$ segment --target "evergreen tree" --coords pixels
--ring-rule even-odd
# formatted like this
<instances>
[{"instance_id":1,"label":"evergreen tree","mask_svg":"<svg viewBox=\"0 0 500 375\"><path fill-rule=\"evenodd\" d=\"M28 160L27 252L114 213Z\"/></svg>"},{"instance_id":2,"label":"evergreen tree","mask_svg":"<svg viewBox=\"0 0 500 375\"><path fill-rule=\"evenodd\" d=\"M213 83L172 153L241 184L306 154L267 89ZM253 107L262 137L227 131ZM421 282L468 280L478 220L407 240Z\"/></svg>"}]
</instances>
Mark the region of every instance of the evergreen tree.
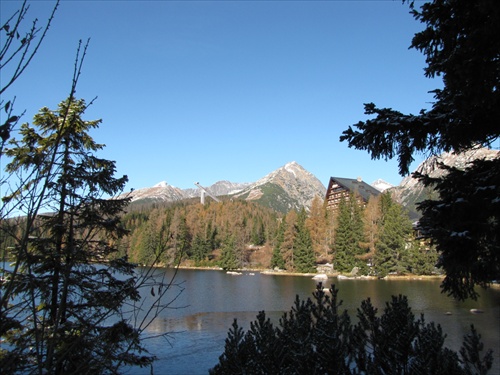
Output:
<instances>
[{"instance_id":1,"label":"evergreen tree","mask_svg":"<svg viewBox=\"0 0 500 375\"><path fill-rule=\"evenodd\" d=\"M296 271L302 273L315 272L315 258L309 231L305 224L307 218L307 214L304 208L302 208L298 215L296 227L296 235L294 249L294 264Z\"/></svg>"},{"instance_id":2,"label":"evergreen tree","mask_svg":"<svg viewBox=\"0 0 500 375\"><path fill-rule=\"evenodd\" d=\"M191 247L191 256L192 258L195 262L195 264L198 264L207 258L207 257L210 252L210 246L209 242L202 237L201 234L197 234L194 238Z\"/></svg>"},{"instance_id":3,"label":"evergreen tree","mask_svg":"<svg viewBox=\"0 0 500 375\"><path fill-rule=\"evenodd\" d=\"M282 244L284 240L284 236L286 223L286 215L281 221L277 232L271 260L271 268L285 269L285 263L282 255L281 248Z\"/></svg>"},{"instance_id":4,"label":"evergreen tree","mask_svg":"<svg viewBox=\"0 0 500 375\"><path fill-rule=\"evenodd\" d=\"M238 260L237 247L236 242L233 236L227 236L223 243L221 253L219 264L220 267L225 270L230 270L239 268L241 265Z\"/></svg>"},{"instance_id":5,"label":"evergreen tree","mask_svg":"<svg viewBox=\"0 0 500 375\"><path fill-rule=\"evenodd\" d=\"M485 287L493 280L499 280L500 274L500 158L491 161L479 160L464 170L443 167L447 170L447 176L440 178L432 178L421 176L425 184L434 186L439 193L439 199L435 201L428 200L418 204L424 215L420 222L423 233L428 237L432 238L439 256L438 266L444 268L446 276L443 282L444 290L461 299L469 297L477 298L477 293L474 287L477 285Z\"/></svg>"},{"instance_id":6,"label":"evergreen tree","mask_svg":"<svg viewBox=\"0 0 500 375\"><path fill-rule=\"evenodd\" d=\"M337 227L335 233L334 252L335 250L334 266L337 271L342 272L351 272L354 267L358 267L362 272L366 272L366 263L361 259L365 251L361 246L364 241L364 236L362 210L354 194L351 194L348 199L342 198L339 204L337 220Z\"/></svg>"},{"instance_id":7,"label":"evergreen tree","mask_svg":"<svg viewBox=\"0 0 500 375\"><path fill-rule=\"evenodd\" d=\"M500 115L499 70L500 32L500 14L497 0L434 0L421 3L421 8L417 9L414 1L407 1L415 18L425 24L425 29L414 36L410 46L425 54L427 66L424 70L427 77L442 76L443 87L432 91L435 99L430 110L421 110L418 115L402 113L390 108L377 108L374 103L365 104L365 114L376 116L366 121L361 121L344 131L340 140L348 142L349 146L368 151L374 159L398 157L400 175L407 175L415 154L438 154L444 151L460 152L475 149L478 145L491 146L500 136L498 121ZM490 223L500 223L500 210L498 206L498 184L482 185L488 180L497 182L500 172L500 157L492 161L478 160L465 173L448 173L437 188L441 193L440 202L425 204L420 207L425 228L424 235L429 236L443 255L439 261L447 276L442 285L445 291L461 299L475 296L474 285L486 286L490 281L500 277L498 237L494 235ZM468 193L482 191L473 205L463 205L461 201L449 201L446 188L465 199ZM466 227L456 219L455 213L460 211L463 218L474 217L483 207L488 209L488 214L481 217L482 226L469 220ZM450 242L445 233L466 233L466 241ZM426 176L418 176L428 187L433 184Z\"/></svg>"},{"instance_id":8,"label":"evergreen tree","mask_svg":"<svg viewBox=\"0 0 500 375\"><path fill-rule=\"evenodd\" d=\"M34 128L24 123L20 130L21 139L11 141L5 152L11 161L6 168L8 172L17 174L26 183L2 199L5 205L12 203L27 214L22 222L23 232L16 240L15 253L16 265L9 275L9 282L2 285L2 337L10 344L1 354L1 368L15 372L61 374L84 373L115 373L123 365L142 365L152 362L152 357L138 355L143 349L139 340L140 330L132 326L124 316L116 315L124 304L139 299L134 266L124 258L112 258L118 250L111 244L126 233L121 225L120 216L129 199L108 199L120 193L127 180L126 176L115 178L115 162L96 157L94 153L104 147L90 138L89 131L97 127L100 121L85 121L81 117L87 107L85 101L70 98L60 103L56 111L43 108L33 119ZM111 316L115 316L114 323L107 321Z\"/></svg>"},{"instance_id":9,"label":"evergreen tree","mask_svg":"<svg viewBox=\"0 0 500 375\"><path fill-rule=\"evenodd\" d=\"M259 313L256 321L251 324L251 329L245 333L235 320L228 334L224 352L219 358L219 363L210 370L210 374L332 374L347 375L414 374L459 375L486 374L492 367L493 357L491 349L482 356L483 348L479 335L472 326L471 333L466 336L459 354L444 346L445 337L440 326L426 323L423 316L416 320L405 296L392 297L380 317L369 299L362 301L361 306L357 311L357 323L353 325L347 311L340 312L342 301L338 301L338 291L333 285L327 295L320 283L313 295L313 299L301 300L297 297L290 311L284 314L275 328L263 311Z\"/></svg>"},{"instance_id":10,"label":"evergreen tree","mask_svg":"<svg viewBox=\"0 0 500 375\"><path fill-rule=\"evenodd\" d=\"M178 264L183 257L187 256L187 252L191 245L191 238L188 227L187 227L185 215L178 208L174 213L170 227L172 251L168 260L167 259L168 264Z\"/></svg>"},{"instance_id":11,"label":"evergreen tree","mask_svg":"<svg viewBox=\"0 0 500 375\"><path fill-rule=\"evenodd\" d=\"M206 229L206 233L205 238L207 242L209 251L210 252L216 249L219 245L217 238L218 232L217 227L212 228L212 221L208 221L208 223Z\"/></svg>"},{"instance_id":12,"label":"evergreen tree","mask_svg":"<svg viewBox=\"0 0 500 375\"><path fill-rule=\"evenodd\" d=\"M295 271L295 261L294 257L295 253L295 240L297 233L297 211L293 210L287 213L285 223L285 230L283 236L283 241L281 245L281 254L283 258L285 265L285 269L289 271Z\"/></svg>"},{"instance_id":13,"label":"evergreen tree","mask_svg":"<svg viewBox=\"0 0 500 375\"><path fill-rule=\"evenodd\" d=\"M408 244L409 248L407 253L407 257L404 261L411 273L417 275L431 275L435 273L439 255L435 248L426 240L423 240L418 238L413 240Z\"/></svg>"},{"instance_id":14,"label":"evergreen tree","mask_svg":"<svg viewBox=\"0 0 500 375\"><path fill-rule=\"evenodd\" d=\"M264 223L263 222L261 216L254 218L253 222L252 231L252 243L257 246L261 246L264 245L266 240Z\"/></svg>"},{"instance_id":15,"label":"evergreen tree","mask_svg":"<svg viewBox=\"0 0 500 375\"><path fill-rule=\"evenodd\" d=\"M405 273L409 271L409 265L404 262L408 257L408 250L411 242L410 238L412 231L412 226L407 214L399 204L394 202L389 204L383 222L379 238L376 244L376 251L374 261L374 270L379 277L383 277L390 273Z\"/></svg>"}]
</instances>

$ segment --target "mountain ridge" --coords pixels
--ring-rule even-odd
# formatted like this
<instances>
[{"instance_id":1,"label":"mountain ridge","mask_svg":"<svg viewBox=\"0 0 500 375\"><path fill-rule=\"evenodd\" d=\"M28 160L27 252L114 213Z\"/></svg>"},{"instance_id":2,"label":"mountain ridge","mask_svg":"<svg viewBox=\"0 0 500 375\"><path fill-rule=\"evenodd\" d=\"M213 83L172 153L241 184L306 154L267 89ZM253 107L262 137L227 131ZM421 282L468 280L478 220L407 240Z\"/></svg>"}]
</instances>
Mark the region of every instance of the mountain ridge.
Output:
<instances>
[{"instance_id":1,"label":"mountain ridge","mask_svg":"<svg viewBox=\"0 0 500 375\"><path fill-rule=\"evenodd\" d=\"M296 162L292 161L266 175L253 183L238 183L222 180L204 188L212 195L217 197L226 196L233 199L243 199L260 203L271 207L279 211L285 212L291 209L309 208L315 196L324 197L326 193L326 188L315 176ZM173 202L200 197L201 193L200 188L181 189L171 185L165 181L161 181L153 186L134 190L118 197L130 197L132 202Z\"/></svg>"},{"instance_id":2,"label":"mountain ridge","mask_svg":"<svg viewBox=\"0 0 500 375\"><path fill-rule=\"evenodd\" d=\"M446 171L438 167L442 164L464 170L472 161L479 159L490 160L500 156L500 151L481 147L478 147L461 153L447 152L429 157L418 166L415 171L422 174L426 174L433 178L445 176ZM418 179L413 178L411 174L403 179L399 185L390 189L389 190L396 201L406 207L409 211L411 217L418 219L420 215L416 208L417 203L427 199L436 199L439 195L431 188L425 187Z\"/></svg>"},{"instance_id":3,"label":"mountain ridge","mask_svg":"<svg viewBox=\"0 0 500 375\"><path fill-rule=\"evenodd\" d=\"M285 213L292 209L300 210L303 206L309 211L314 197L318 196L323 200L326 194L325 185L312 174L296 162L292 161L269 173L253 183L236 183L225 180L219 181L204 188L212 195L218 197L226 197L230 199L242 199L255 202ZM433 199L437 197L436 193L430 188L426 188L417 180L410 175L404 178L398 186L393 186L380 178L370 185L382 192L387 191L391 193L395 200L407 208L412 218L418 219L419 215L416 209L416 204L425 199ZM138 189L119 196L121 197L130 196L132 202L157 203L163 202L165 203L197 198L201 196L200 188L182 189L170 185L164 180L151 187ZM498 156L500 151L483 148L477 148L464 153L456 154L450 152L428 158L416 168L417 172L428 174L434 177L443 175L444 171L437 166L442 163L462 169L473 160L480 158L490 159Z\"/></svg>"}]
</instances>

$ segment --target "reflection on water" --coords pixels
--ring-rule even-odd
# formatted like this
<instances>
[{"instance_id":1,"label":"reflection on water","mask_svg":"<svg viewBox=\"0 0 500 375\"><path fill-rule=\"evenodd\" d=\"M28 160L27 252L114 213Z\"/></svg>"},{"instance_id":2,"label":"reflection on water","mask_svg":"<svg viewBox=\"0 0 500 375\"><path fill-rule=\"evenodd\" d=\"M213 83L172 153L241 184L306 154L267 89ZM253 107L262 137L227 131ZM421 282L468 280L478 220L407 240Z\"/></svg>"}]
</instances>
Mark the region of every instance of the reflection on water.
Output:
<instances>
[{"instance_id":1,"label":"reflection on water","mask_svg":"<svg viewBox=\"0 0 500 375\"><path fill-rule=\"evenodd\" d=\"M296 295L303 299L310 297L317 283L309 277L265 275L259 274L229 275L221 271L179 270L176 280L185 288L171 309L164 310L146 331L148 337L168 332L168 337L156 337L146 341L146 346L158 359L154 366L154 374L206 374L217 362L224 349L224 341L234 319L246 330L259 311L264 310L274 323L292 306ZM440 324L447 335L445 345L457 351L472 323L481 335L486 348L494 349L495 367L491 374L500 374L499 356L500 348L500 290L483 290L478 301L459 302L440 293L439 280L340 280L334 278L327 281L328 286L334 282L339 289L339 298L343 300L342 308L348 310L353 318L362 300L370 297L375 307L382 311L392 295L402 294L407 296L416 317L423 313L427 322L434 321ZM128 374L150 374L150 369L133 369ZM472 307L484 310L482 314L470 314ZM168 274L174 270L160 270Z\"/></svg>"}]
</instances>

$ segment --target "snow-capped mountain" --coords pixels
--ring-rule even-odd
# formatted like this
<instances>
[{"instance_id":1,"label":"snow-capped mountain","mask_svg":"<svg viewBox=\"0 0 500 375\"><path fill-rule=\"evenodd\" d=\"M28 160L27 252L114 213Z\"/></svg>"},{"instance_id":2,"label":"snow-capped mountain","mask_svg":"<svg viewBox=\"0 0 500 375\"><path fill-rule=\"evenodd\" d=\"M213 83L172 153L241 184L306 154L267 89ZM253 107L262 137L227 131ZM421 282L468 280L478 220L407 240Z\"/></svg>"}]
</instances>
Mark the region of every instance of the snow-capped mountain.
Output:
<instances>
[{"instance_id":1,"label":"snow-capped mountain","mask_svg":"<svg viewBox=\"0 0 500 375\"><path fill-rule=\"evenodd\" d=\"M287 212L292 209L299 209L303 207L310 209L312 201L317 195L323 200L326 193L326 188L316 177L294 161L287 164L268 174L239 193L234 196L247 200L257 201L278 211Z\"/></svg>"},{"instance_id":2,"label":"snow-capped mountain","mask_svg":"<svg viewBox=\"0 0 500 375\"><path fill-rule=\"evenodd\" d=\"M227 181L219 181L212 185L205 187L208 192L215 196L230 196L234 198L256 201L279 211L286 212L292 208L299 209L303 207L309 208L314 197L318 196L323 199L326 193L326 187L312 174L295 162L291 162L267 175L254 183L235 183ZM145 202L173 202L191 198L200 197L201 193L199 188L187 189L179 189L163 181L151 187L138 189L122 195L131 197L132 202L140 201Z\"/></svg>"},{"instance_id":3,"label":"snow-capped mountain","mask_svg":"<svg viewBox=\"0 0 500 375\"><path fill-rule=\"evenodd\" d=\"M162 181L152 187L139 189L120 195L120 197L131 197L131 201L145 200L169 202L174 201L181 200L186 198L183 190L170 185L166 181Z\"/></svg>"},{"instance_id":4,"label":"snow-capped mountain","mask_svg":"<svg viewBox=\"0 0 500 375\"><path fill-rule=\"evenodd\" d=\"M383 192L386 190L394 187L395 186L387 182L382 179L378 179L372 183L371 186L372 186L381 192Z\"/></svg>"}]
</instances>

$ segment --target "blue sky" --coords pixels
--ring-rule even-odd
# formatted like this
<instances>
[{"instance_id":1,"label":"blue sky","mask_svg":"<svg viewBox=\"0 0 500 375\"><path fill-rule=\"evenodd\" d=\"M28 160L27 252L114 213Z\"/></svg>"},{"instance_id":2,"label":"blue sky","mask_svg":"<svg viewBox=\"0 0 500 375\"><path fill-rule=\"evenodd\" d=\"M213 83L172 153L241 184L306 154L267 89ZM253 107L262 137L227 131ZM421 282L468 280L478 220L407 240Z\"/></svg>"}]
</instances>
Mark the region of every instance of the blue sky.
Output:
<instances>
[{"instance_id":1,"label":"blue sky","mask_svg":"<svg viewBox=\"0 0 500 375\"><path fill-rule=\"evenodd\" d=\"M408 13L408 6L395 1L80 1L62 0L48 35L34 61L23 75L2 99L7 100L16 95L16 109L27 110L22 122L31 122L34 114L44 105L53 109L68 96L78 40L91 38L76 96L88 100L98 97L83 117L88 120L102 119L103 123L92 135L97 142L107 144L99 155L116 161L118 174L130 177L127 189L147 187L162 181L181 188L192 188L195 181L207 186L221 180L236 182L253 182L290 161L296 161L327 185L330 177L362 177L368 184L379 178L396 185L401 182L396 161L372 160L367 152L351 149L338 138L348 126L365 119L363 103L370 102L407 113L416 113L422 108L429 108L432 97L428 92L440 84L423 76L424 56L417 51L408 49L412 36L424 27ZM53 1L32 1L28 19L45 20L52 8ZM18 8L21 1L1 0L1 20ZM414 169L423 157L417 156Z\"/></svg>"}]
</instances>

